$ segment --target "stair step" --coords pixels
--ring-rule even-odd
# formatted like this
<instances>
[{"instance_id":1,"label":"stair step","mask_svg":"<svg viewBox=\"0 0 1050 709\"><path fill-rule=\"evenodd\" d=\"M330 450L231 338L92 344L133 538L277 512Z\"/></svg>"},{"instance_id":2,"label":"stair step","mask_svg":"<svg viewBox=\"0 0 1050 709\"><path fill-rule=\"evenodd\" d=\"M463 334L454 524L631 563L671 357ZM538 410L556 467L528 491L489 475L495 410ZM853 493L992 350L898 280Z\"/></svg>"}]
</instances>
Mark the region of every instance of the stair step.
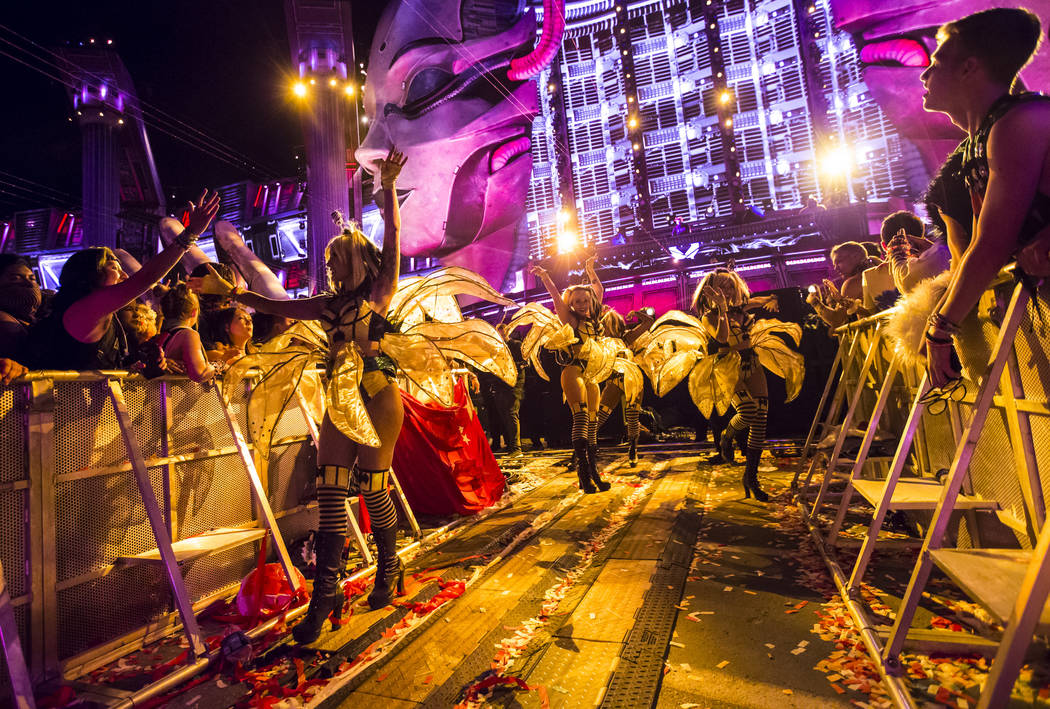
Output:
<instances>
[{"instance_id":1,"label":"stair step","mask_svg":"<svg viewBox=\"0 0 1050 709\"><path fill-rule=\"evenodd\" d=\"M209 531L197 536L177 541L171 545L177 562L181 563L220 552L260 539L267 534L267 529L220 528ZM128 565L137 564L159 564L163 563L159 550L155 548L136 555L118 557L115 563Z\"/></svg>"}]
</instances>

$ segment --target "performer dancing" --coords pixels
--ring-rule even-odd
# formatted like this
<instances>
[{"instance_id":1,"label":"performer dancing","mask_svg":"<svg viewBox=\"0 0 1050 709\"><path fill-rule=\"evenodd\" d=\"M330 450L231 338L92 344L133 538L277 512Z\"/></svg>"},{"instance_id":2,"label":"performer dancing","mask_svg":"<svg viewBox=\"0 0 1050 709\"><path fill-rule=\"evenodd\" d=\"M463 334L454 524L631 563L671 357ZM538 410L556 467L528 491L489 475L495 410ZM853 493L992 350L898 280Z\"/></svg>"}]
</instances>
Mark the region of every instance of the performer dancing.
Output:
<instances>
[{"instance_id":1,"label":"performer dancing","mask_svg":"<svg viewBox=\"0 0 1050 709\"><path fill-rule=\"evenodd\" d=\"M576 341L560 351L559 363L562 367L560 379L564 395L572 413L572 443L580 488L586 493L610 490L610 484L600 478L596 462L596 447L589 444L589 427L594 426L596 436L597 425L593 415L597 410L599 394L598 383L584 376L588 361L581 353L590 340L600 337L603 333L600 317L602 297L604 290L593 269L594 256L585 262L585 271L590 281L588 285L569 286L562 294L558 291L546 270L539 266L532 267L532 273L541 280L552 298L559 320L573 329Z\"/></svg>"},{"instance_id":2,"label":"performer dancing","mask_svg":"<svg viewBox=\"0 0 1050 709\"><path fill-rule=\"evenodd\" d=\"M369 514L378 557L374 587L367 600L371 609L378 609L390 603L395 588L403 594L403 568L396 552L397 514L388 491L388 474L403 418L402 398L396 384L394 362L379 350L379 343L386 331L386 314L398 284L400 252L400 220L394 184L406 161L403 155L392 147L386 159L377 161L384 205L387 210L382 254L355 226L347 227L327 245L326 258L333 292L299 300L276 300L236 287L212 273L202 281L202 289L216 294L227 295L257 311L298 320L319 320L328 339L329 396L331 400L322 422L317 455L317 493L320 515L319 529L315 543L316 567L312 597L306 617L292 631L297 643L310 643L319 638L325 619L332 617L334 627L341 616L344 596L338 584L346 535L347 521L344 502L351 490L360 492ZM360 361L360 396L374 431L356 432L352 420L357 411L343 412L335 396L344 373L358 373L355 363Z\"/></svg>"},{"instance_id":3,"label":"performer dancing","mask_svg":"<svg viewBox=\"0 0 1050 709\"><path fill-rule=\"evenodd\" d=\"M718 269L703 278L695 292L692 305L709 337L718 345L718 352L710 366L708 379L714 381L713 391L729 389L732 393L731 402L736 411L720 441L720 454L725 461L732 461L734 438L746 429L748 433L745 469L742 480L746 498L753 494L758 501L766 502L769 496L759 487L757 475L759 462L765 441L765 432L768 410L768 391L763 364L787 379L789 402L800 390L803 369L801 356L788 349L780 339L770 336L775 329L786 332L798 343L801 334L799 326L770 319L759 322L747 311L756 307L776 310L776 298L752 298L746 284L738 274L727 269ZM725 368L734 368L736 372L726 372Z\"/></svg>"},{"instance_id":4,"label":"performer dancing","mask_svg":"<svg viewBox=\"0 0 1050 709\"><path fill-rule=\"evenodd\" d=\"M625 397L624 374L616 373L607 380L602 388L595 423L588 431L589 445L597 449L597 432L605 423L619 404L623 401L627 436L629 445L628 454L629 463L633 466L637 464L637 444L640 431L639 416L641 407L640 392L633 398ZM609 307L602 316L602 327L610 337L621 339L628 349L653 323L653 319L646 311L634 311L628 315L637 319L637 324L629 330L623 317ZM625 358L629 354L628 350L620 354Z\"/></svg>"}]
</instances>

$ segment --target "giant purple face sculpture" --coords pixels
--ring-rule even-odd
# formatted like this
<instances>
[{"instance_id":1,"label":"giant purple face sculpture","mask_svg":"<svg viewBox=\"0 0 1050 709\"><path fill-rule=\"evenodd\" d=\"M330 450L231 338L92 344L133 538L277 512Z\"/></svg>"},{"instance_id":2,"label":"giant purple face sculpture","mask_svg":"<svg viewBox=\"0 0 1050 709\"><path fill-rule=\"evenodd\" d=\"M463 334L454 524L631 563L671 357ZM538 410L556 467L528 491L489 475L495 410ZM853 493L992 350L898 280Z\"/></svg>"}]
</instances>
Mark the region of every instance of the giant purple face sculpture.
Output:
<instances>
[{"instance_id":1,"label":"giant purple face sculpture","mask_svg":"<svg viewBox=\"0 0 1050 709\"><path fill-rule=\"evenodd\" d=\"M398 182L401 209L403 254L410 256L439 256L443 263L471 268L500 288L525 243L518 243L532 167L530 137L532 121L538 112L535 78L557 55L564 29L564 0L544 0L544 32L537 43L534 13L522 13L518 0L501 3L469 0L394 0L385 10L373 39L363 99L370 130L356 155L363 168L375 174L375 161L385 157L393 144L409 158Z\"/></svg>"},{"instance_id":2,"label":"giant purple face sculpture","mask_svg":"<svg viewBox=\"0 0 1050 709\"><path fill-rule=\"evenodd\" d=\"M925 112L922 101L923 87L919 77L936 46L936 30L942 24L988 8L1025 6L1041 18L1045 30L1050 23L1050 0L869 0L829 0L837 27L851 33L860 48L860 56L864 66L864 80L876 100L900 133L915 143L932 175L963 137L962 131L952 125L944 114ZM1050 89L1050 55L1044 45L1021 74L1028 89L1045 91Z\"/></svg>"}]
</instances>

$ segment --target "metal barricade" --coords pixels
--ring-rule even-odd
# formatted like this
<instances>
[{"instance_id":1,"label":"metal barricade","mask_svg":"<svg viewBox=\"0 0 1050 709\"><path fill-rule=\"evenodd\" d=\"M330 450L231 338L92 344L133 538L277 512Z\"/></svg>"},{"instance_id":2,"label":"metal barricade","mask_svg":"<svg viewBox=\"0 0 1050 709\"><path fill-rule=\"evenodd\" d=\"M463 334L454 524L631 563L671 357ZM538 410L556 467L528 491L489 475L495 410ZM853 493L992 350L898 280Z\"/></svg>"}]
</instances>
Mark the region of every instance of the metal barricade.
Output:
<instances>
[{"instance_id":1,"label":"metal barricade","mask_svg":"<svg viewBox=\"0 0 1050 709\"><path fill-rule=\"evenodd\" d=\"M37 372L0 390L0 562L5 572L11 608L32 681L80 675L151 640L175 632L179 619L165 564L145 558L157 545L136 477L134 448L141 452L142 470L174 546L220 528L234 544L211 544L206 553L179 551L181 577L194 612L231 592L256 563L257 541L264 535L270 509L280 532L275 540L304 536L316 523L316 512L305 498L314 481L315 451L303 411L291 406L278 421L268 461L261 459L237 437L244 428L246 383L231 395L232 426L217 388L179 379L146 380L116 372L92 373ZM253 504L251 462L258 471L258 491L270 507ZM132 445L130 452L121 428L122 406L126 413Z\"/></svg>"},{"instance_id":2,"label":"metal barricade","mask_svg":"<svg viewBox=\"0 0 1050 709\"><path fill-rule=\"evenodd\" d=\"M982 298L978 311L980 333L975 380L957 401L947 401L942 414L933 414L923 397L929 389L924 372L906 367L893 349L867 350L858 370L859 346L866 331L874 341L888 313L840 329L842 374L825 388L825 400L835 388L835 404L850 403L846 408L830 411L822 420L840 424L830 456L818 458L816 418L799 472L807 470L806 484L819 477L820 491L811 505L806 485L797 498L820 550L873 658L877 661L896 705L914 706L898 673L899 655L914 636L925 645L996 655L979 706L1000 706L1006 701L1034 630L1050 626L1045 607L1050 585L1050 526L1046 525L1046 492L1050 479L1050 361L1043 318L1048 306L1042 293L1038 305L1024 288L1005 275ZM910 582L892 627L878 625L878 618L862 603L861 585L875 547L885 545L878 535L890 510L916 515L925 528ZM1007 628L1002 639L910 628L927 581L936 567ZM845 541L840 536L850 503L860 496L875 509L851 571L840 566L834 549ZM884 428L898 443L888 469L862 476L876 428ZM852 425L864 436L847 475L839 472L835 462ZM895 389L910 406L887 406ZM832 521L820 516L837 498L837 509ZM880 373L871 387L864 380L865 369ZM851 382L852 371L862 375Z\"/></svg>"}]
</instances>

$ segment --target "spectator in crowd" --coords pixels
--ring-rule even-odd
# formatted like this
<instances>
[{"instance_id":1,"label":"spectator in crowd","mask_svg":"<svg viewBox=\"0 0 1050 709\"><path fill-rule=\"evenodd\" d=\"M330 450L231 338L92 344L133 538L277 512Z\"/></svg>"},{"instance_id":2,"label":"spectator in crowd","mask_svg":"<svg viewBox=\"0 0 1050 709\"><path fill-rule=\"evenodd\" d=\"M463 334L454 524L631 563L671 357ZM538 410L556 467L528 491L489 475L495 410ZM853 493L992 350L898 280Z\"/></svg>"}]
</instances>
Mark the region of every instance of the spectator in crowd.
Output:
<instances>
[{"instance_id":1,"label":"spectator in crowd","mask_svg":"<svg viewBox=\"0 0 1050 709\"><path fill-rule=\"evenodd\" d=\"M41 302L41 292L34 273L24 259L12 254L0 254L0 358L8 358L24 362L23 350L29 331Z\"/></svg>"},{"instance_id":2,"label":"spectator in crowd","mask_svg":"<svg viewBox=\"0 0 1050 709\"><path fill-rule=\"evenodd\" d=\"M863 272L874 265L863 245L857 242L847 241L837 245L830 251L830 258L835 269L843 278L841 286L836 287L834 283L827 279L816 289L810 292L807 301L815 310L820 318L832 328L839 327L858 311L863 303Z\"/></svg>"},{"instance_id":3,"label":"spectator in crowd","mask_svg":"<svg viewBox=\"0 0 1050 709\"><path fill-rule=\"evenodd\" d=\"M863 316L870 315L893 306L899 296L889 263L881 258L883 251L883 245L871 243L878 251L879 258L870 257L875 264L862 272L862 306L857 312ZM869 242L864 242L867 247ZM869 254L873 250L869 248Z\"/></svg>"},{"instance_id":4,"label":"spectator in crowd","mask_svg":"<svg viewBox=\"0 0 1050 709\"><path fill-rule=\"evenodd\" d=\"M1017 75L1037 49L1044 33L1037 15L1025 9L996 8L979 12L942 26L938 33L939 43L921 77L925 89L924 104L925 110L944 113L968 135L956 152L962 152L960 177L971 196L975 221L962 225L967 232L949 236L949 244L954 244L951 278L946 294L930 317L925 336L927 368L932 386L941 387L961 376L953 348L953 336L1003 266L1050 223L1050 100L1038 93L1012 92Z\"/></svg>"},{"instance_id":5,"label":"spectator in crowd","mask_svg":"<svg viewBox=\"0 0 1050 709\"><path fill-rule=\"evenodd\" d=\"M262 344L283 333L296 321L294 319L258 312L252 313L253 329L253 342L257 344Z\"/></svg>"},{"instance_id":6,"label":"spectator in crowd","mask_svg":"<svg viewBox=\"0 0 1050 709\"><path fill-rule=\"evenodd\" d=\"M213 348L208 351L208 356L211 361L217 361L228 363L243 356L250 350L253 332L253 321L251 316L245 308L236 306L215 311L211 317L212 330L214 338Z\"/></svg>"},{"instance_id":7,"label":"spectator in crowd","mask_svg":"<svg viewBox=\"0 0 1050 709\"><path fill-rule=\"evenodd\" d=\"M925 226L920 218L908 211L898 211L888 216L883 222L881 230L881 237L887 253L887 262L896 288L902 295L910 292L922 281L936 276L950 268L950 253L946 244L940 241L931 241L925 237Z\"/></svg>"},{"instance_id":8,"label":"spectator in crowd","mask_svg":"<svg viewBox=\"0 0 1050 709\"><path fill-rule=\"evenodd\" d=\"M163 348L156 339L159 329L157 313L147 304L137 301L118 310L118 316L127 337L129 353L126 365L130 371L141 373L148 378L170 374L182 373L181 369L169 365L164 356Z\"/></svg>"},{"instance_id":9,"label":"spectator in crowd","mask_svg":"<svg viewBox=\"0 0 1050 709\"><path fill-rule=\"evenodd\" d=\"M234 301L227 296L202 293L198 295L201 312L197 329L206 350L213 350L221 328L212 322L217 313L234 306ZM210 274L209 268L213 269L221 278L231 283L237 283L237 273L229 264L210 262L206 262L195 267L190 274L190 278L202 278Z\"/></svg>"},{"instance_id":10,"label":"spectator in crowd","mask_svg":"<svg viewBox=\"0 0 1050 709\"><path fill-rule=\"evenodd\" d=\"M164 321L163 331L157 339L163 349L166 359L176 364L178 369L195 382L209 382L216 376L218 370L209 363L199 335L195 328L200 315L200 306L196 294L191 291L185 283L177 283L162 298Z\"/></svg>"},{"instance_id":11,"label":"spectator in crowd","mask_svg":"<svg viewBox=\"0 0 1050 709\"><path fill-rule=\"evenodd\" d=\"M126 337L116 313L119 309L134 301L161 279L176 265L202 232L208 228L219 207L219 195L204 192L197 203L191 203L187 228L169 245L131 277L125 275L114 252L107 248L91 247L74 253L64 265L60 277L60 285L50 316L34 326L30 336L30 363L34 368L74 370L109 369L120 368L125 365L128 349Z\"/></svg>"}]
</instances>

